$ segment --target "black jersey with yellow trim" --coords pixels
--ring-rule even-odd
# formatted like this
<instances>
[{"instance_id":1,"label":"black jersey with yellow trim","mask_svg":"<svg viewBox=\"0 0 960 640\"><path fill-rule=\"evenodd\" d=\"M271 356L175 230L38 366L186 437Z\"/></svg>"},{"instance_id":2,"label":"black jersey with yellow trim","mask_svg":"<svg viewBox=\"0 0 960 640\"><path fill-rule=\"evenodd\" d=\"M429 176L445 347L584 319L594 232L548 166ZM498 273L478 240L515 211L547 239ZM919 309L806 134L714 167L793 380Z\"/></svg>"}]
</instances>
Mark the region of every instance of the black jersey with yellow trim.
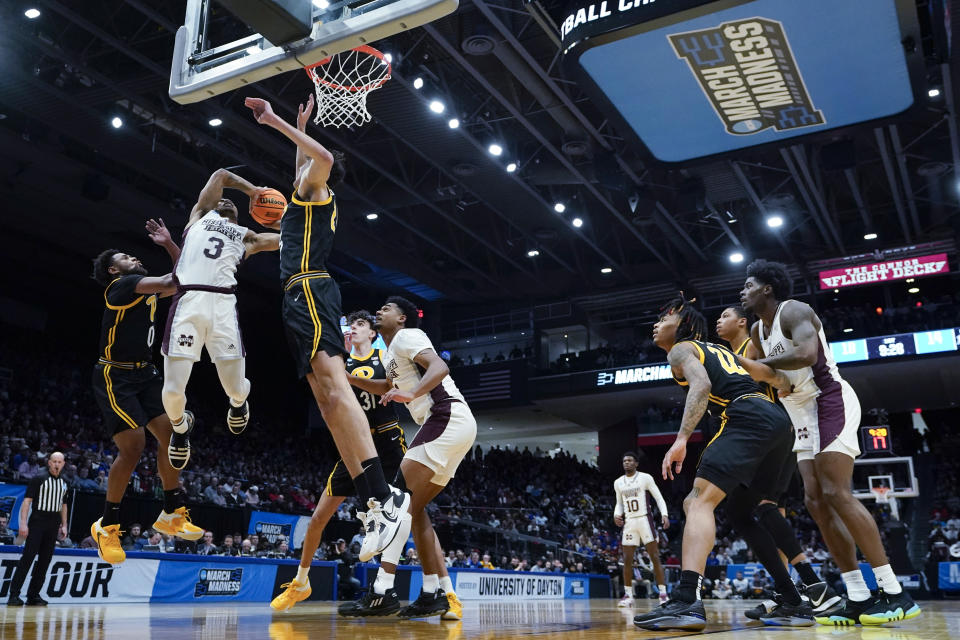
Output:
<instances>
[{"instance_id":1,"label":"black jersey with yellow trim","mask_svg":"<svg viewBox=\"0 0 960 640\"><path fill-rule=\"evenodd\" d=\"M101 359L111 362L124 363L148 362L152 360L153 345L156 333L155 324L158 297L154 294L141 294L136 292L137 285L144 276L136 273L115 278L104 290L105 307L101 324L99 355Z\"/></svg>"},{"instance_id":2,"label":"black jersey with yellow trim","mask_svg":"<svg viewBox=\"0 0 960 640\"><path fill-rule=\"evenodd\" d=\"M312 202L301 200L296 192L292 195L281 220L280 265L281 276L284 282L299 274L326 271L326 262L332 250L338 219L335 193L329 189L329 197L322 201Z\"/></svg>"},{"instance_id":3,"label":"black jersey with yellow trim","mask_svg":"<svg viewBox=\"0 0 960 640\"><path fill-rule=\"evenodd\" d=\"M380 397L367 391L354 387L354 391L360 404L366 416L371 429L376 429L399 422L398 417L393 407L389 405L385 406L380 404ZM386 374L383 362L384 354L383 349L373 348L365 356L351 355L346 359L345 365L347 373L360 377L372 379L386 379Z\"/></svg>"},{"instance_id":4,"label":"black jersey with yellow trim","mask_svg":"<svg viewBox=\"0 0 960 640\"><path fill-rule=\"evenodd\" d=\"M763 393L775 403L779 403L779 396L776 388L768 383L760 382L759 385ZM750 343L750 339L748 337L734 352L735 354L746 357L746 352L747 348Z\"/></svg>"},{"instance_id":5,"label":"black jersey with yellow trim","mask_svg":"<svg viewBox=\"0 0 960 640\"><path fill-rule=\"evenodd\" d=\"M699 360L704 367L711 384L709 399L710 405L722 411L734 400L746 394L765 394L760 387L739 364L733 352L721 345L701 341L689 340L677 344L687 343L692 345L697 353ZM686 387L689 383L683 378L678 377L674 372L673 377L682 386Z\"/></svg>"}]
</instances>

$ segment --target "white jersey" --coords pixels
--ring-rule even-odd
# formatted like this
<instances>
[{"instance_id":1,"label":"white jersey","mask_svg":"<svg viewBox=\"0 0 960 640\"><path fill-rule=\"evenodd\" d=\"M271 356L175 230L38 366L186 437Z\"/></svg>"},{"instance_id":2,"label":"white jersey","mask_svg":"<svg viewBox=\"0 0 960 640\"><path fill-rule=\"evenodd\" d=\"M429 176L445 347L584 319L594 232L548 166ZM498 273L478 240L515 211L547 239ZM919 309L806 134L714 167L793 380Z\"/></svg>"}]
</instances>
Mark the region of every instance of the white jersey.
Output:
<instances>
[{"instance_id":1,"label":"white jersey","mask_svg":"<svg viewBox=\"0 0 960 640\"><path fill-rule=\"evenodd\" d=\"M402 391L412 391L422 379L421 370L413 360L419 353L434 347L424 332L417 328L405 328L396 333L387 349L384 359L387 378L394 387ZM442 401L452 399L466 403L451 377L447 374L440 383L428 393L405 404L415 422L422 426L427 419L433 405Z\"/></svg>"},{"instance_id":2,"label":"white jersey","mask_svg":"<svg viewBox=\"0 0 960 640\"><path fill-rule=\"evenodd\" d=\"M644 517L648 514L646 491L652 495L662 516L668 515L667 506L652 476L641 472L635 472L633 476L622 475L614 483L616 498L615 516L623 515L626 519Z\"/></svg>"},{"instance_id":3,"label":"white jersey","mask_svg":"<svg viewBox=\"0 0 960 640\"><path fill-rule=\"evenodd\" d=\"M832 387L838 389L842 380L821 325L818 335L818 355L816 363L812 366L794 370L779 370L787 376L793 386L793 392L781 400L788 410L814 401L822 393ZM771 327L766 327L761 323L760 336L765 358L777 356L795 348L795 343L784 336L780 323L780 315L785 306L794 301L788 300L780 303L776 311Z\"/></svg>"},{"instance_id":4,"label":"white jersey","mask_svg":"<svg viewBox=\"0 0 960 640\"><path fill-rule=\"evenodd\" d=\"M215 211L210 211L187 229L179 259L174 270L174 274L180 286L191 286L214 287L222 289L233 288L237 283L235 275L238 266L245 256L246 248L243 239L248 232L247 228L233 223L221 216Z\"/></svg>"}]
</instances>

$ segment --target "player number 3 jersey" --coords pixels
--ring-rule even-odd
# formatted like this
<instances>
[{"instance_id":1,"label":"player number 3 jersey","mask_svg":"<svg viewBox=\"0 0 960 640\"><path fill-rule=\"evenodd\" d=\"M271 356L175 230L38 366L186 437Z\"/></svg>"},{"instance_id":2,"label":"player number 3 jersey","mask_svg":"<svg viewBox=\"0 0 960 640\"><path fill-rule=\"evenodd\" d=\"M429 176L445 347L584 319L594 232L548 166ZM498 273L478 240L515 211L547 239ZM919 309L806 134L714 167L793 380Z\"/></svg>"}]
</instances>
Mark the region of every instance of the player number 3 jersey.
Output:
<instances>
[{"instance_id":1,"label":"player number 3 jersey","mask_svg":"<svg viewBox=\"0 0 960 640\"><path fill-rule=\"evenodd\" d=\"M248 232L247 228L233 223L221 216L215 211L210 211L189 227L186 233L181 254L174 271L178 283L182 286L200 286L222 288L234 288L237 283L235 276L238 264L245 258L246 247L243 240Z\"/></svg>"},{"instance_id":2,"label":"player number 3 jersey","mask_svg":"<svg viewBox=\"0 0 960 640\"><path fill-rule=\"evenodd\" d=\"M400 330L394 337L385 355L386 375L394 387L403 391L412 391L422 378L424 371L413 361L416 356L426 350L433 350L433 345L425 333L418 328L406 328ZM426 420L433 405L444 401L455 400L465 402L462 395L449 375L446 375L438 385L427 394L414 399L405 405L418 425L423 425Z\"/></svg>"}]
</instances>

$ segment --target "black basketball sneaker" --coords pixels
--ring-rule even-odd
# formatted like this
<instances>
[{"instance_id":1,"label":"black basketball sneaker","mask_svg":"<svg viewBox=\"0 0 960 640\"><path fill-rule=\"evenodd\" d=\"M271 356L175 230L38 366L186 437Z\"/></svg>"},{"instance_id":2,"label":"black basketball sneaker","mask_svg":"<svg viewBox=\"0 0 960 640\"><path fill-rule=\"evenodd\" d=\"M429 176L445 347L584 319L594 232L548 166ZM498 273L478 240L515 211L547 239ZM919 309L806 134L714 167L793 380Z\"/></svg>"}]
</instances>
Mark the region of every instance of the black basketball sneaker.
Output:
<instances>
[{"instance_id":1,"label":"black basketball sneaker","mask_svg":"<svg viewBox=\"0 0 960 640\"><path fill-rule=\"evenodd\" d=\"M901 620L908 620L920 615L921 609L904 590L894 595L888 594L881 589L877 598L861 613L859 619L862 625L880 625Z\"/></svg>"},{"instance_id":2,"label":"black basketball sneaker","mask_svg":"<svg viewBox=\"0 0 960 640\"><path fill-rule=\"evenodd\" d=\"M839 602L841 598L834 589L825 582L821 581L813 584L800 586L800 590L801 594L809 599L814 614L822 613Z\"/></svg>"},{"instance_id":3,"label":"black basketball sneaker","mask_svg":"<svg viewBox=\"0 0 960 640\"><path fill-rule=\"evenodd\" d=\"M438 589L431 593L422 590L417 599L398 611L397 616L401 618L423 618L438 615L442 615L449 610L450 606L446 594L443 589Z\"/></svg>"},{"instance_id":4,"label":"black basketball sneaker","mask_svg":"<svg viewBox=\"0 0 960 640\"><path fill-rule=\"evenodd\" d=\"M764 600L755 607L744 612L745 617L754 620L760 620L762 616L770 612L777 607L777 603L773 600Z\"/></svg>"},{"instance_id":5,"label":"black basketball sneaker","mask_svg":"<svg viewBox=\"0 0 960 640\"><path fill-rule=\"evenodd\" d=\"M801 627L814 626L814 616L809 601L801 599L801 603L794 605L785 602L779 594L774 596L775 606L769 611L761 615L759 620L768 626Z\"/></svg>"},{"instance_id":6,"label":"black basketball sneaker","mask_svg":"<svg viewBox=\"0 0 960 640\"><path fill-rule=\"evenodd\" d=\"M338 609L339 615L346 617L360 617L387 616L396 613L401 607L398 595L393 588L387 589L383 595L377 594L371 586L359 600L342 604Z\"/></svg>"},{"instance_id":7,"label":"black basketball sneaker","mask_svg":"<svg viewBox=\"0 0 960 640\"><path fill-rule=\"evenodd\" d=\"M248 425L250 417L249 403L246 401L239 407L230 406L227 417L227 425L231 433L235 435L241 434Z\"/></svg>"},{"instance_id":8,"label":"black basketball sneaker","mask_svg":"<svg viewBox=\"0 0 960 640\"><path fill-rule=\"evenodd\" d=\"M844 596L837 604L815 616L816 622L822 625L831 626L854 626L860 623L860 615L876 602L878 595L876 592L872 592L871 598L863 601L853 601Z\"/></svg>"},{"instance_id":9,"label":"black basketball sneaker","mask_svg":"<svg viewBox=\"0 0 960 640\"><path fill-rule=\"evenodd\" d=\"M670 599L666 603L647 613L635 616L634 625L640 628L655 631L673 629L692 631L702 631L706 625L705 610L701 599L691 603Z\"/></svg>"},{"instance_id":10,"label":"black basketball sneaker","mask_svg":"<svg viewBox=\"0 0 960 640\"><path fill-rule=\"evenodd\" d=\"M181 470L185 467L189 460L191 453L191 447L189 439L189 435L193 428L195 422L193 413L188 410L184 411L183 421L186 425L186 430L182 434L173 429L168 446L168 457L171 465L174 469Z\"/></svg>"}]
</instances>

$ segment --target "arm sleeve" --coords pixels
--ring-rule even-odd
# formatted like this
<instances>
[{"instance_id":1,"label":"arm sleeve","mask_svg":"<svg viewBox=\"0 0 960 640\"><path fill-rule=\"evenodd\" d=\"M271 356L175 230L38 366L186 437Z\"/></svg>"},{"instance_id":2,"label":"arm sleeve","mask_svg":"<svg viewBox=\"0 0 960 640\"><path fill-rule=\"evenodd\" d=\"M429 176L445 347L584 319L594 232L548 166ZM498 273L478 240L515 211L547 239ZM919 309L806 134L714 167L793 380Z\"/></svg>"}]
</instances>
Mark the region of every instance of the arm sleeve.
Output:
<instances>
[{"instance_id":1,"label":"arm sleeve","mask_svg":"<svg viewBox=\"0 0 960 640\"><path fill-rule=\"evenodd\" d=\"M40 487L42 483L42 478L35 477L30 480L28 484L25 495L24 497L33 500L35 503L38 499Z\"/></svg>"},{"instance_id":2,"label":"arm sleeve","mask_svg":"<svg viewBox=\"0 0 960 640\"><path fill-rule=\"evenodd\" d=\"M667 506L663 497L653 477L648 474L645 474L646 477L647 489L654 499L660 512L661 516L668 516Z\"/></svg>"},{"instance_id":3,"label":"arm sleeve","mask_svg":"<svg viewBox=\"0 0 960 640\"><path fill-rule=\"evenodd\" d=\"M614 512L615 517L618 516L623 516L624 512L624 509L621 492L618 484L615 480L614 487L616 499L615 511Z\"/></svg>"},{"instance_id":4,"label":"arm sleeve","mask_svg":"<svg viewBox=\"0 0 960 640\"><path fill-rule=\"evenodd\" d=\"M137 274L131 274L120 278L112 283L105 292L106 299L109 304L116 306L122 306L132 303L138 296L143 295L136 292L136 286L144 276Z\"/></svg>"},{"instance_id":5,"label":"arm sleeve","mask_svg":"<svg viewBox=\"0 0 960 640\"><path fill-rule=\"evenodd\" d=\"M411 361L424 350L433 349L433 346L426 334L421 329L403 329L397 335L394 340L393 349L396 354Z\"/></svg>"}]
</instances>

